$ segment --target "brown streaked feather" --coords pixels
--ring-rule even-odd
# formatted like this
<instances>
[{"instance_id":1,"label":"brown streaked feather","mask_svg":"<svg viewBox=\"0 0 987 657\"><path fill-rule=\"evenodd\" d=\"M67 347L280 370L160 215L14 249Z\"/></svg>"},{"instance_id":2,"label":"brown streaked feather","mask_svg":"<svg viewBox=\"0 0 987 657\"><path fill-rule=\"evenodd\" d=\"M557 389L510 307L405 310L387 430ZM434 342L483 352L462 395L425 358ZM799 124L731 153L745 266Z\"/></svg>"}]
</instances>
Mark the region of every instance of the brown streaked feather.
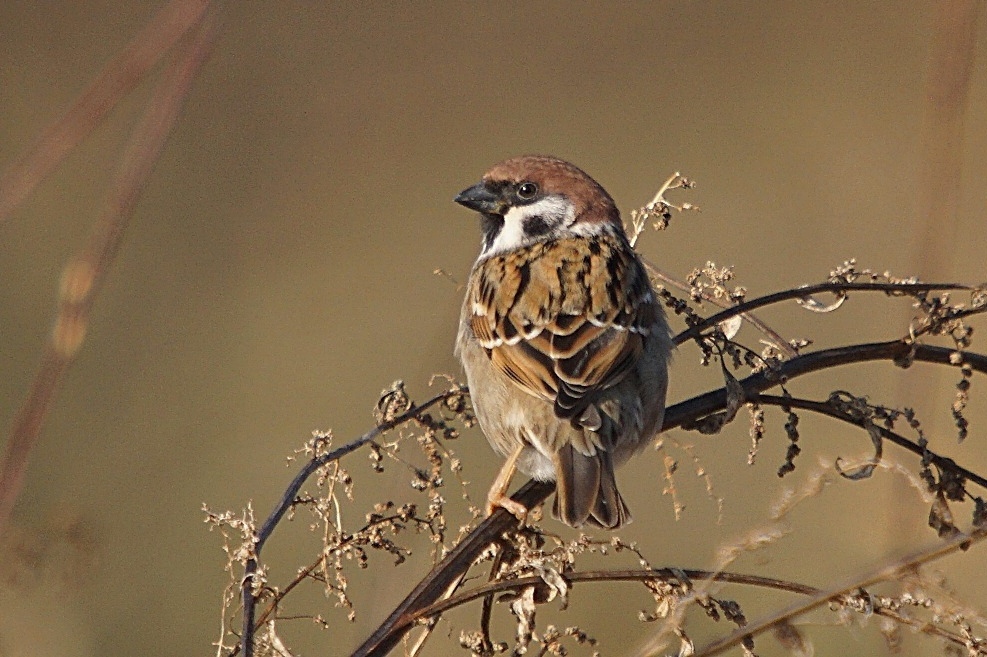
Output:
<instances>
[{"instance_id":1,"label":"brown streaked feather","mask_svg":"<svg viewBox=\"0 0 987 657\"><path fill-rule=\"evenodd\" d=\"M599 392L617 384L630 370L643 349L643 338L656 326L658 311L646 275L624 237L615 230L587 238L576 236L536 244L478 262L468 294L472 311L470 326L496 367L527 393L553 403L558 417L578 418Z\"/></svg>"},{"instance_id":2,"label":"brown streaked feather","mask_svg":"<svg viewBox=\"0 0 987 657\"><path fill-rule=\"evenodd\" d=\"M503 344L490 350L488 354L493 364L529 394L549 400L553 400L557 393L557 385L550 375L552 368L551 362L542 354L524 343L513 345Z\"/></svg>"}]
</instances>

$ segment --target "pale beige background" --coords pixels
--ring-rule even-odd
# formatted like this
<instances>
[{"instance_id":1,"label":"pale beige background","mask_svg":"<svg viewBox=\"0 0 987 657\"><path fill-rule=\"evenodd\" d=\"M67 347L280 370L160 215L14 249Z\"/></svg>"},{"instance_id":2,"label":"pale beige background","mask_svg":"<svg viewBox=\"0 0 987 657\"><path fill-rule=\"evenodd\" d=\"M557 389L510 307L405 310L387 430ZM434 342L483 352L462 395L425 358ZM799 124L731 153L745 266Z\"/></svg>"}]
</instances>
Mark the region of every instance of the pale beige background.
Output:
<instances>
[{"instance_id":1,"label":"pale beige background","mask_svg":"<svg viewBox=\"0 0 987 657\"><path fill-rule=\"evenodd\" d=\"M947 263L915 258L923 105L933 2L779 2L556 3L552 4L229 2L215 53L198 78L94 312L88 341L66 381L35 456L14 522L36 540L37 550L10 556L0 591L0 655L209 654L219 633L219 603L227 578L219 538L203 526L200 505L238 509L249 499L264 516L293 473L283 461L315 428L332 428L342 441L367 430L378 391L399 377L422 399L431 373L459 371L451 353L460 293L436 268L462 282L478 248L477 222L450 199L494 162L522 152L552 153L571 159L603 182L625 211L645 203L665 176L678 169L699 183L695 191L673 197L701 205L703 213L676 217L669 232L644 236L641 251L680 277L707 260L737 266L739 282L758 294L820 279L846 258L903 275L930 272L971 283L986 279L984 227L987 198L987 60L977 57L970 92L959 215L944 233L959 236ZM749 439L744 421L713 438L675 432L669 438L694 447L726 503L721 526L685 452L672 448L687 513L677 524L661 487L661 454L644 457L620 476L637 520L624 535L647 544L654 565L709 567L718 544L763 521L781 486L799 484L820 459L867 454L867 435L832 423L805 420L799 470L780 484L774 473L786 449L781 417L775 412L757 466L745 465ZM32 377L49 324L60 268L86 235L123 140L148 91L145 84L0 229L0 413L5 431ZM3 2L0 9L0 167L25 149L163 4L106 0L83 3ZM737 564L736 569L823 585L934 540L916 494L882 476L864 483L837 483L798 512L792 537ZM793 388L810 397L845 387L880 401L917 405L934 445L985 472L983 381L974 382L971 439L958 449L949 426L952 374L878 366L800 380ZM297 620L287 640L306 655L346 653L427 569L428 545L418 541L414 558L395 571L384 558L353 584L358 616L352 625L314 590L289 611L320 610L334 625L328 633ZM899 336L908 322L907 304L858 295L839 316L811 316L790 305L765 314L783 332L829 345ZM555 622L577 624L603 640L603 654L618 654L646 632L633 618L649 601L634 587L612 590L580 587L573 609ZM883 653L875 622L865 628L811 628L818 654ZM961 597L986 609L982 546L941 564ZM358 513L380 497L408 498L407 475L392 466L388 479L369 478L363 455L356 455ZM717 372L700 370L696 350L685 347L673 367L672 401L717 385ZM273 538L267 554L281 583L310 558L304 529ZM457 443L479 498L496 466L482 437L474 432ZM439 628L432 654L445 654L460 626L476 626L475 606ZM752 618L786 600L732 590ZM935 654L938 644L908 635L904 655ZM723 631L696 617L689 625L699 640ZM931 378L941 394L907 394ZM758 654L782 654L767 637ZM600 600L615 619L601 622ZM887 449L912 468L916 459Z\"/></svg>"}]
</instances>

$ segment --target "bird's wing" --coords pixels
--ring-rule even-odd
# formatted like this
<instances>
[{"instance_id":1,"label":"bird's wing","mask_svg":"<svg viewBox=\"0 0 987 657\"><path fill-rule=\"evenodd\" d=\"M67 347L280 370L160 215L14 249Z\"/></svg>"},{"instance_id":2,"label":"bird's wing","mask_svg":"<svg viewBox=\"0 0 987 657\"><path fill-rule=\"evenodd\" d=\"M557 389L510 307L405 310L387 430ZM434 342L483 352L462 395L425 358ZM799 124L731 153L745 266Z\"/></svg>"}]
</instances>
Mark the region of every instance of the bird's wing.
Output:
<instances>
[{"instance_id":1,"label":"bird's wing","mask_svg":"<svg viewBox=\"0 0 987 657\"><path fill-rule=\"evenodd\" d=\"M495 366L523 390L554 404L556 416L580 420L599 392L617 384L634 365L642 350L644 337L657 326L658 306L645 271L625 239L617 234L587 238L576 237L536 244L479 262L470 284L471 328Z\"/></svg>"}]
</instances>

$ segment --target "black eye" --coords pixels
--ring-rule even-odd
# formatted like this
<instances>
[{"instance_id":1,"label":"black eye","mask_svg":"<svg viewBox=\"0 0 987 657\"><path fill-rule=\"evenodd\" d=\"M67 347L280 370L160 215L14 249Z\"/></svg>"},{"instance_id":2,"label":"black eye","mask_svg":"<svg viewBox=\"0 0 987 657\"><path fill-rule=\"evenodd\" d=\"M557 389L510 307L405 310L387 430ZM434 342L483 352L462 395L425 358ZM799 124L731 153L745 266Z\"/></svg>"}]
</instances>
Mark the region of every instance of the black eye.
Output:
<instances>
[{"instance_id":1,"label":"black eye","mask_svg":"<svg viewBox=\"0 0 987 657\"><path fill-rule=\"evenodd\" d=\"M517 188L517 195L520 200L532 200L538 192L538 187L535 183L529 182L524 182Z\"/></svg>"}]
</instances>

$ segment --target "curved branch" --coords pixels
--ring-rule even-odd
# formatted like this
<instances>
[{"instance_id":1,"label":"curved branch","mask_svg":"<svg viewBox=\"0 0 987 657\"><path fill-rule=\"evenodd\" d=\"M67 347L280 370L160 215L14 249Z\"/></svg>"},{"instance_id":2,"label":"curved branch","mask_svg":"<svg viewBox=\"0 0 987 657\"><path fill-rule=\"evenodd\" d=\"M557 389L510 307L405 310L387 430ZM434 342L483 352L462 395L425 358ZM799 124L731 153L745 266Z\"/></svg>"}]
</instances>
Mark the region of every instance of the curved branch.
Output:
<instances>
[{"instance_id":1,"label":"curved branch","mask_svg":"<svg viewBox=\"0 0 987 657\"><path fill-rule=\"evenodd\" d=\"M873 426L881 435L885 439L921 457L926 457L941 469L953 472L987 489L987 478L977 474L957 464L953 459L942 456L920 445L897 433L879 425ZM757 402L765 405L784 406L808 410L861 427L865 426L862 422L834 408L826 402L815 401L806 399L762 394L757 397Z\"/></svg>"},{"instance_id":2,"label":"curved branch","mask_svg":"<svg viewBox=\"0 0 987 657\"><path fill-rule=\"evenodd\" d=\"M391 419L378 425L358 438L330 452L309 461L287 487L278 504L263 525L256 539L256 551L259 552L284 514L288 511L305 481L320 468L345 456L372 441L388 431L406 422L419 416L421 412L441 402L464 392L458 388L445 391Z\"/></svg>"},{"instance_id":3,"label":"curved branch","mask_svg":"<svg viewBox=\"0 0 987 657\"><path fill-rule=\"evenodd\" d=\"M791 346L787 340L752 312L742 312L741 317L765 335L790 358L797 356L798 352ZM672 286L681 291L691 295L693 287L672 276L646 259L642 259L649 274L666 286ZM702 291L702 300L718 307L727 309L732 308L734 304L720 299L706 291Z\"/></svg>"},{"instance_id":4,"label":"curved branch","mask_svg":"<svg viewBox=\"0 0 987 657\"><path fill-rule=\"evenodd\" d=\"M794 377L841 365L883 360L899 361L910 356L913 360L947 365L951 365L950 356L956 353L955 349L919 344L910 344L900 340L860 344L817 351L780 363L777 368L752 375L740 381L746 400L755 400L759 393ZM662 431L666 431L725 408L727 397L726 389L717 389L667 408ZM987 355L963 351L964 363L980 373L987 373Z\"/></svg>"},{"instance_id":5,"label":"curved branch","mask_svg":"<svg viewBox=\"0 0 987 657\"><path fill-rule=\"evenodd\" d=\"M690 580L706 580L759 587L816 597L825 594L825 590L795 582L724 571L666 568L647 570L586 571L566 574L565 579L571 584L582 582L615 582L678 581L681 573ZM490 594L507 591L517 591L529 586L537 586L545 581L536 575L511 580L489 583L451 597L424 608L409 622L413 623L439 614ZM927 634L937 637L963 648L967 647L966 639L958 634L916 618L904 616L888 608L875 607L873 613ZM827 599L840 602L841 594ZM983 651L977 654L987 654Z\"/></svg>"},{"instance_id":6,"label":"curved branch","mask_svg":"<svg viewBox=\"0 0 987 657\"><path fill-rule=\"evenodd\" d=\"M819 593L820 589L802 584L773 578L722 571L670 568L659 568L650 570L643 569L588 571L565 573L563 576L567 583L612 581L617 582L632 582L655 581L675 582L680 580L682 574L690 580L703 581L707 580L727 583L748 585L805 595L813 595ZM423 608L410 618L409 622L413 623L418 620L439 614L492 593L521 590L526 587L543 583L544 579L538 576L527 576L515 579L493 582L479 586Z\"/></svg>"},{"instance_id":7,"label":"curved branch","mask_svg":"<svg viewBox=\"0 0 987 657\"><path fill-rule=\"evenodd\" d=\"M872 291L880 291L891 294L900 293L958 290L973 291L977 287L959 284L907 283L840 283L828 282L794 288L752 299L709 316L700 323L676 335L673 342L677 345L698 337L702 331L717 325L723 321L739 314L747 313L758 308L791 299L797 299L823 292ZM977 309L982 313L987 309Z\"/></svg>"}]
</instances>

